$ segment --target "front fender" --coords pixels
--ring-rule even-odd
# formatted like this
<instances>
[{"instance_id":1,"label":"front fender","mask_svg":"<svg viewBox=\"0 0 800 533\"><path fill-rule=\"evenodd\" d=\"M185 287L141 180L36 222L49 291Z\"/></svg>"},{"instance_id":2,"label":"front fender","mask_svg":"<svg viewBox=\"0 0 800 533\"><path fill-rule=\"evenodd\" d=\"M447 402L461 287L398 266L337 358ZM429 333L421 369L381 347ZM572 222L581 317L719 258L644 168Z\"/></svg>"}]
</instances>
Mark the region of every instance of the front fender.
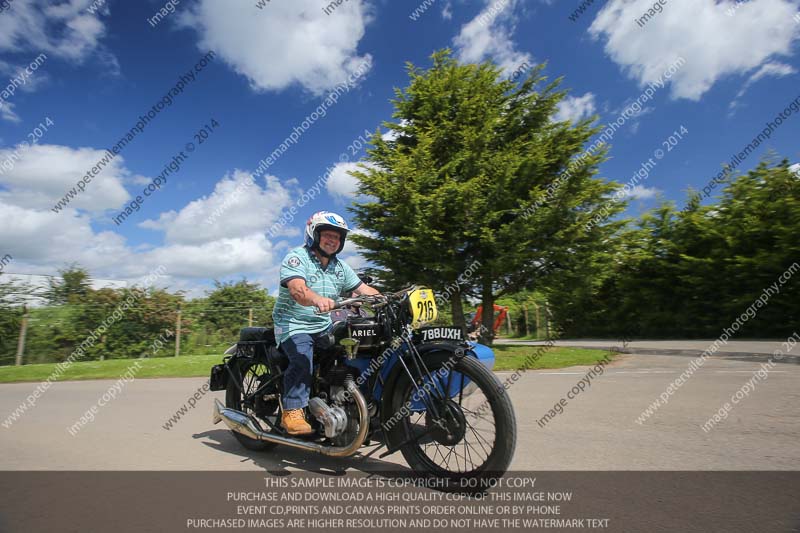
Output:
<instances>
[{"instance_id":1,"label":"front fender","mask_svg":"<svg viewBox=\"0 0 800 533\"><path fill-rule=\"evenodd\" d=\"M415 346L421 355L433 352L442 352L451 354L455 354L458 350L464 351L466 355L476 357L487 369L492 370L495 362L495 356L493 350L488 346L474 342L460 343L438 342L431 342L429 343L422 343Z\"/></svg>"}]
</instances>

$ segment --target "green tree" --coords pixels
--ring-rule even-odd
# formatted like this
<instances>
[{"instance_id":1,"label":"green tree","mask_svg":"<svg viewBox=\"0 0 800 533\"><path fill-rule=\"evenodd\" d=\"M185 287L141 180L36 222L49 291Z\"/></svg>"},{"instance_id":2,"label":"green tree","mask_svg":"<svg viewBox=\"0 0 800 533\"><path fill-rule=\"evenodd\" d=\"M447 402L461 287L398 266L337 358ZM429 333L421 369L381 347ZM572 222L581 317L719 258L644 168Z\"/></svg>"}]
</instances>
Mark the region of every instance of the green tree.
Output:
<instances>
[{"instance_id":1,"label":"green tree","mask_svg":"<svg viewBox=\"0 0 800 533\"><path fill-rule=\"evenodd\" d=\"M22 305L27 299L35 295L35 290L27 284L13 280L4 282L0 271L0 365L13 364L20 327L20 321L22 317Z\"/></svg>"},{"instance_id":2,"label":"green tree","mask_svg":"<svg viewBox=\"0 0 800 533\"><path fill-rule=\"evenodd\" d=\"M395 92L393 122L383 123L396 135L392 140L373 135L366 164L353 175L361 181L359 190L367 199L352 207L358 225L369 233L353 237L366 257L386 270L385 277L396 283L421 282L439 290L455 286L450 293L454 323L463 324L462 298L466 295L479 297L484 309L491 309L498 296L526 288L534 289L550 271L570 262L577 252L595 248L616 229L613 224L588 225L617 185L595 178L596 166L605 157L605 147L585 154L584 146L597 130L590 127L590 118L576 124L551 120L566 92L557 90L561 79L547 83L538 64L520 84L502 79L501 70L490 62L460 65L447 49L432 55L433 67L424 71L408 64L409 86ZM611 202L603 212L610 218L623 207ZM492 313L484 313L483 325L491 332ZM467 280L461 275L477 261L479 265ZM491 333L483 340L491 342Z\"/></svg>"},{"instance_id":3,"label":"green tree","mask_svg":"<svg viewBox=\"0 0 800 533\"><path fill-rule=\"evenodd\" d=\"M49 289L46 293L46 297L52 304L80 303L92 290L90 274L87 270L75 264L72 264L58 271L61 276L61 280L53 279L49 279Z\"/></svg>"},{"instance_id":4,"label":"green tree","mask_svg":"<svg viewBox=\"0 0 800 533\"><path fill-rule=\"evenodd\" d=\"M272 325L272 311L275 301L273 297L269 296L266 290L255 283L243 279L235 282L226 282L214 281L215 289L207 294L204 302L201 321L215 331L223 330L228 336L235 336L240 328L244 327L248 324L249 316L249 309L253 309L253 325Z\"/></svg>"},{"instance_id":5,"label":"green tree","mask_svg":"<svg viewBox=\"0 0 800 533\"><path fill-rule=\"evenodd\" d=\"M692 191L685 207L679 212L672 203L665 203L645 214L631 227L610 242L602 261L596 265L585 264L588 274L571 278L564 275L548 286L548 295L560 323L565 324L568 335L593 335L620 336L632 331L639 336L662 337L717 337L759 297L764 289L776 283L781 275L793 266L800 272L800 240L800 179L789 171L788 160L775 163L765 160L747 174L728 177L718 198L704 206ZM800 284L790 278L756 315L748 319L737 335L747 337L785 337L791 334L800 320Z\"/></svg>"}]
</instances>

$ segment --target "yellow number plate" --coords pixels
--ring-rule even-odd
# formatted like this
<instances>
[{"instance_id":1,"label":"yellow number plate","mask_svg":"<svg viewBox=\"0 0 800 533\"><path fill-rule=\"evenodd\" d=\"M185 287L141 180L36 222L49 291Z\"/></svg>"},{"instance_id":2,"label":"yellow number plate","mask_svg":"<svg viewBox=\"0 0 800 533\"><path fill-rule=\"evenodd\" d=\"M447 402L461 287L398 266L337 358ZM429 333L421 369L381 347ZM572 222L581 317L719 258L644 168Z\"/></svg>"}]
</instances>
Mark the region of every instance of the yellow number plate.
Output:
<instances>
[{"instance_id":1,"label":"yellow number plate","mask_svg":"<svg viewBox=\"0 0 800 533\"><path fill-rule=\"evenodd\" d=\"M413 317L412 328L418 328L427 323L434 321L438 316L438 312L433 291L427 288L418 288L408 292Z\"/></svg>"}]
</instances>

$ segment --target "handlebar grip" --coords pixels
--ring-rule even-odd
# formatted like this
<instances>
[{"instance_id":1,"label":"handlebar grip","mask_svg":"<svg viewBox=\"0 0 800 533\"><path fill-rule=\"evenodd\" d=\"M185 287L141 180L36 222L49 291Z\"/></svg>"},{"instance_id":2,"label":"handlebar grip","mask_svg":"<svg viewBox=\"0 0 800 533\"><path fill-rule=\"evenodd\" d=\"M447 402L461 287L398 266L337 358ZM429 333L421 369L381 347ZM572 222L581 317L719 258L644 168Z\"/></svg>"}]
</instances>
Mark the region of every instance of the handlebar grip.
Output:
<instances>
[{"instance_id":1,"label":"handlebar grip","mask_svg":"<svg viewBox=\"0 0 800 533\"><path fill-rule=\"evenodd\" d=\"M331 309L327 311L319 311L318 307L316 312L315 310L315 314L322 315L320 314L325 314L356 302L359 300L356 298L351 298L349 299L345 299L335 303Z\"/></svg>"}]
</instances>

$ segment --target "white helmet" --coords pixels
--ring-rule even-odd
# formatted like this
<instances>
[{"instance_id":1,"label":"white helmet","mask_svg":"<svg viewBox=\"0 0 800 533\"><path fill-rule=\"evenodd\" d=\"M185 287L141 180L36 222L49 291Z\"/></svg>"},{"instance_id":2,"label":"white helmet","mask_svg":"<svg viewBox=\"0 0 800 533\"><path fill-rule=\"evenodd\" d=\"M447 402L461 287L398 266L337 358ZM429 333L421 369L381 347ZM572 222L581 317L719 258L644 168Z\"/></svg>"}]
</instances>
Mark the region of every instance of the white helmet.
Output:
<instances>
[{"instance_id":1,"label":"white helmet","mask_svg":"<svg viewBox=\"0 0 800 533\"><path fill-rule=\"evenodd\" d=\"M310 216L306 224L305 235L305 244L308 248L317 250L325 256L329 256L319 247L320 237L320 231L326 229L339 232L341 237L339 248L332 255L336 255L343 249L349 229L344 219L339 215L335 213L326 211L319 211Z\"/></svg>"}]
</instances>

